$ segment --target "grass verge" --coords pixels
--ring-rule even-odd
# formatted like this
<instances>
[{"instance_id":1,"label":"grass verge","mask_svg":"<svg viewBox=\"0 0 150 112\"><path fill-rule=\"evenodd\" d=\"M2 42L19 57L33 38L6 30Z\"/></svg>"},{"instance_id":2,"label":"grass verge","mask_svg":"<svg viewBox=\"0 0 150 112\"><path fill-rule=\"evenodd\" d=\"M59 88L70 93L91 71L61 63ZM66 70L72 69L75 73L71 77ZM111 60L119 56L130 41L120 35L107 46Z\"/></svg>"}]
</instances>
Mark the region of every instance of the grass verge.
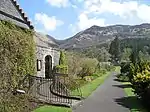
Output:
<instances>
[{"instance_id":1,"label":"grass verge","mask_svg":"<svg viewBox=\"0 0 150 112\"><path fill-rule=\"evenodd\" d=\"M130 109L131 112L147 112L144 108L141 103L137 97L134 93L132 88L128 87L129 88L124 88L125 92L127 95L127 99L125 103L127 104ZM122 84L126 85L130 85L130 83L129 82L125 82Z\"/></svg>"},{"instance_id":2,"label":"grass verge","mask_svg":"<svg viewBox=\"0 0 150 112\"><path fill-rule=\"evenodd\" d=\"M69 108L62 107L52 106L43 106L41 107L40 107L33 111L34 112L71 112L73 111Z\"/></svg>"},{"instance_id":3,"label":"grass verge","mask_svg":"<svg viewBox=\"0 0 150 112\"><path fill-rule=\"evenodd\" d=\"M85 98L89 96L94 90L96 90L97 87L104 82L104 80L108 77L110 72L107 72L107 73L103 75L92 81L85 85L80 88L82 92L82 96Z\"/></svg>"},{"instance_id":4,"label":"grass verge","mask_svg":"<svg viewBox=\"0 0 150 112\"><path fill-rule=\"evenodd\" d=\"M85 98L89 96L93 91L97 89L98 86L102 84L112 71L111 71L109 72L108 72L105 74L99 77L85 85L80 88L82 92L82 96ZM115 70L113 71L119 72L120 71L120 67L115 67Z\"/></svg>"},{"instance_id":5,"label":"grass verge","mask_svg":"<svg viewBox=\"0 0 150 112\"><path fill-rule=\"evenodd\" d=\"M127 96L126 96L122 102L122 104L126 107L130 109L130 112L147 112L144 108L143 106L137 97L134 93L132 87L131 89L131 84L129 81L128 83L126 79L125 81L125 77L118 77L122 79L119 80L122 80L122 84L124 85L124 90ZM120 71L120 67L115 68L118 70L116 71Z\"/></svg>"}]
</instances>

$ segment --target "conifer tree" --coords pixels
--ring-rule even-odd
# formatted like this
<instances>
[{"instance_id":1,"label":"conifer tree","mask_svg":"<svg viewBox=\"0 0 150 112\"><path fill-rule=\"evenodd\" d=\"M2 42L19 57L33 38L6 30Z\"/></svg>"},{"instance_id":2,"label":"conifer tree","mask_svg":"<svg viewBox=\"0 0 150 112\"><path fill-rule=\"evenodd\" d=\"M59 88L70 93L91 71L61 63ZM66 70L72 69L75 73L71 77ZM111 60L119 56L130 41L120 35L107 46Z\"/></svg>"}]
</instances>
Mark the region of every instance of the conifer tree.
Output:
<instances>
[{"instance_id":1,"label":"conifer tree","mask_svg":"<svg viewBox=\"0 0 150 112\"><path fill-rule=\"evenodd\" d=\"M116 38L111 42L109 52L111 55L112 61L116 63L116 62L120 61L120 42L118 37L116 35Z\"/></svg>"}]
</instances>

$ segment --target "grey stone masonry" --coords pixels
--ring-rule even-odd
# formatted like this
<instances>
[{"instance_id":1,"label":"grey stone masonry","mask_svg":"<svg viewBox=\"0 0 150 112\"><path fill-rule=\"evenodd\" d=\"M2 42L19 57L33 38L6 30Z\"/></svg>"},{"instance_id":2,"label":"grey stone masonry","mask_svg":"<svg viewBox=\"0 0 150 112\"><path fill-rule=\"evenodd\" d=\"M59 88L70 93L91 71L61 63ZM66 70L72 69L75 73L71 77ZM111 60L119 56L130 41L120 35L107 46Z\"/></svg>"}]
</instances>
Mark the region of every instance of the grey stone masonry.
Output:
<instances>
[{"instance_id":1,"label":"grey stone masonry","mask_svg":"<svg viewBox=\"0 0 150 112\"><path fill-rule=\"evenodd\" d=\"M57 65L59 64L59 59L60 55L59 48L58 50L57 45L46 36L42 34L38 33L35 33L35 34L34 38L37 46L36 49L36 53L37 59L42 61L41 63L42 69L39 71L37 71L37 76L40 77L45 77L45 58L48 54L49 55L52 57L52 68ZM50 45L52 46L49 46Z\"/></svg>"},{"instance_id":2,"label":"grey stone masonry","mask_svg":"<svg viewBox=\"0 0 150 112\"><path fill-rule=\"evenodd\" d=\"M52 57L52 68L57 65L59 64L59 52L52 48L47 48L39 46L41 47L38 47L37 45L37 54L36 52L37 59L42 60L42 69L39 71L37 71L37 76L40 77L45 77L45 58L48 54L49 55Z\"/></svg>"}]
</instances>

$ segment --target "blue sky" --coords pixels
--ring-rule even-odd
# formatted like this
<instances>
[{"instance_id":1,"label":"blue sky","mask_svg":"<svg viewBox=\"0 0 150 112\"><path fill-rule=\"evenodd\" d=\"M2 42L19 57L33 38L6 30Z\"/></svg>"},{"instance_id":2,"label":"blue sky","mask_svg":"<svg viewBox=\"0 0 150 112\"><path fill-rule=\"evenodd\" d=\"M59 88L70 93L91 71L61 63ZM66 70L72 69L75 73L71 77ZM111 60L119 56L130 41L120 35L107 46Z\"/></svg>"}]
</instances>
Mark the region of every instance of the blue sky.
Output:
<instances>
[{"instance_id":1,"label":"blue sky","mask_svg":"<svg viewBox=\"0 0 150 112\"><path fill-rule=\"evenodd\" d=\"M90 27L93 25L104 26L112 25L117 24L132 24L130 25L145 23L149 23L150 21L150 0L29 0L18 0L18 2L23 9L26 14L32 22L32 23L37 31L42 33L51 35L57 39L64 39L72 36L78 32Z\"/></svg>"}]
</instances>

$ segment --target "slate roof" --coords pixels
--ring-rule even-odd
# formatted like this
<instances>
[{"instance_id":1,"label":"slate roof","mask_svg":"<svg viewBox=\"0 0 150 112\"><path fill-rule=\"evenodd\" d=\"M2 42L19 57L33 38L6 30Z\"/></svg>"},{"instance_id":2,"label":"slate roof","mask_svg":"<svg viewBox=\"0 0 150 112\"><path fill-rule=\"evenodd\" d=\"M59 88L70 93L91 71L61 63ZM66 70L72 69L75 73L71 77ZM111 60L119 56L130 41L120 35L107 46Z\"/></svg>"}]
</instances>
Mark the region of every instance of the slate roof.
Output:
<instances>
[{"instance_id":1,"label":"slate roof","mask_svg":"<svg viewBox=\"0 0 150 112\"><path fill-rule=\"evenodd\" d=\"M29 27L30 29L34 29L34 27L31 23L31 21L29 21L28 17L26 15L23 11L23 8L22 10L16 0L11 0L14 5L22 17Z\"/></svg>"}]
</instances>

